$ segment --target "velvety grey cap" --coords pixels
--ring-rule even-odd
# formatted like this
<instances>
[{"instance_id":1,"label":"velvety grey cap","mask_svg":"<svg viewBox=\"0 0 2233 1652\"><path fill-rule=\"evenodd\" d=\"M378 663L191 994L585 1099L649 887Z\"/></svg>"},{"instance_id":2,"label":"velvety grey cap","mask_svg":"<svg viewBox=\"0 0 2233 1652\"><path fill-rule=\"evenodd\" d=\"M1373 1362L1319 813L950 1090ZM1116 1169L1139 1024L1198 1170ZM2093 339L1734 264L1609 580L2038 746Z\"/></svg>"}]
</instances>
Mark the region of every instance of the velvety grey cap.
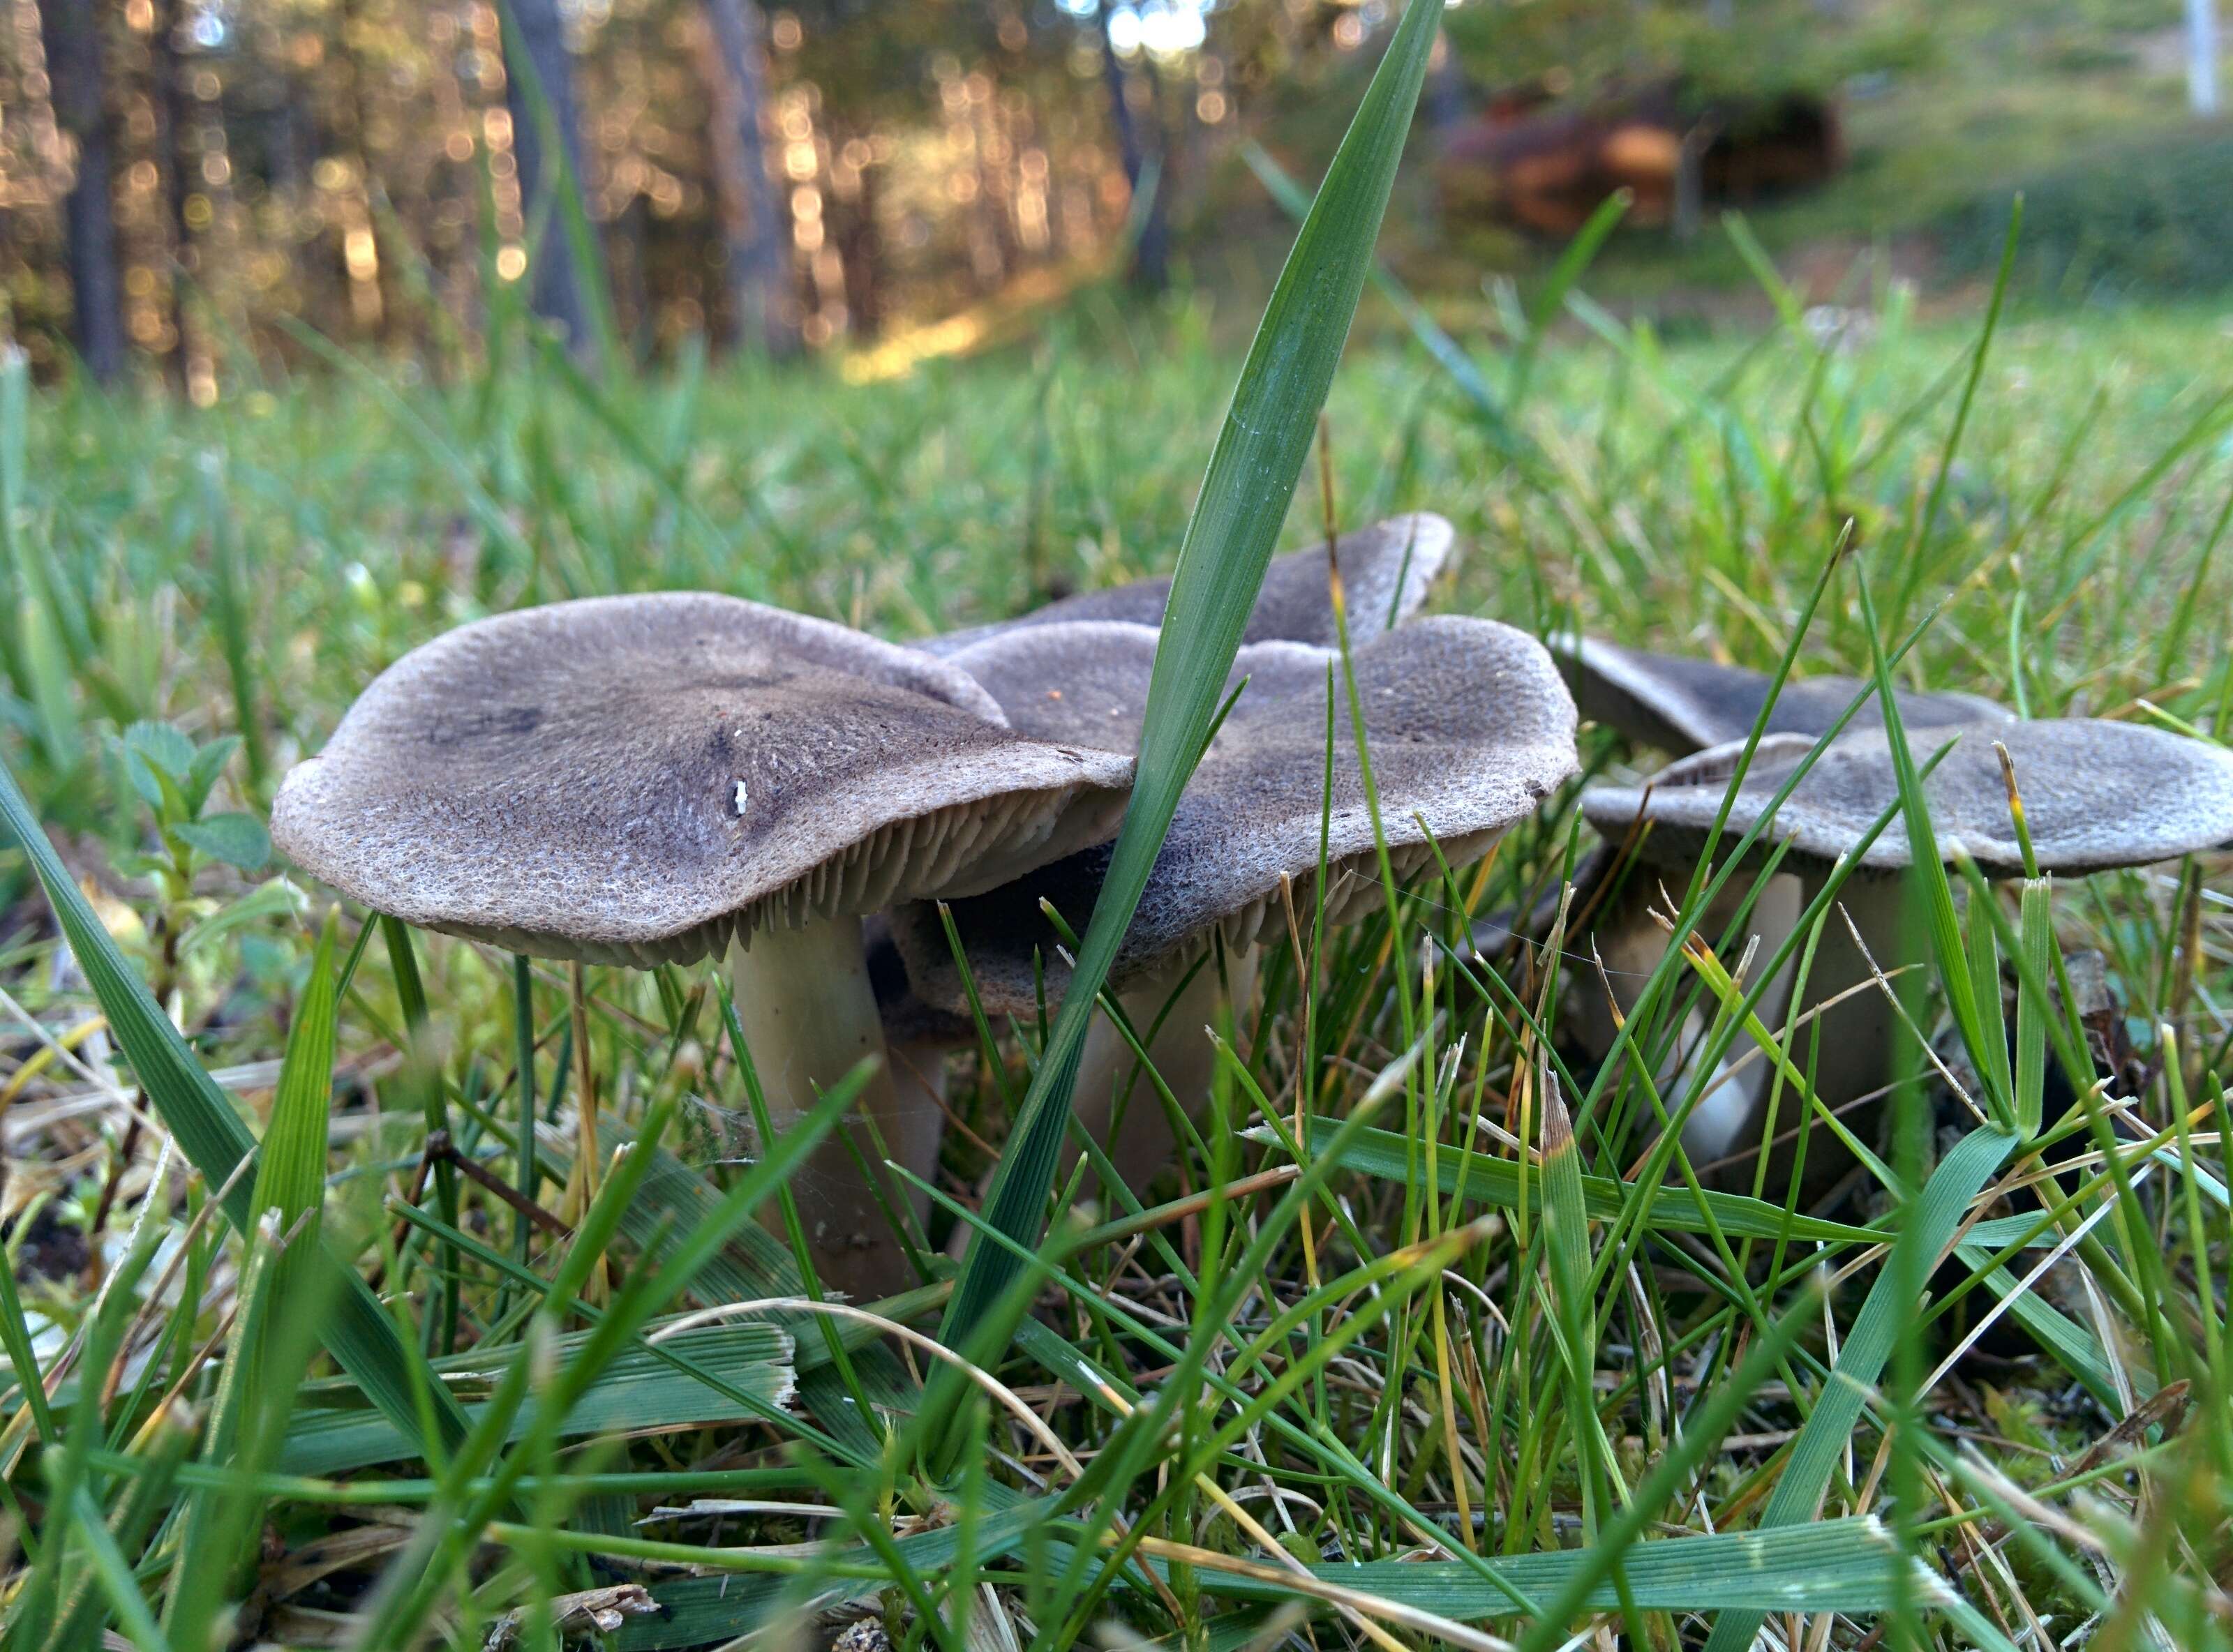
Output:
<instances>
[{"instance_id":1,"label":"velvety grey cap","mask_svg":"<svg viewBox=\"0 0 2233 1652\"><path fill-rule=\"evenodd\" d=\"M1455 542L1453 526L1440 516L1422 512L1401 516L1338 537L1335 552L1344 585L1348 620L1353 643L1395 625L1416 612ZM1285 640L1331 647L1338 642L1328 592L1325 550L1322 543L1272 558L1242 641ZM1067 621L1115 621L1158 627L1161 623L1172 579L1164 576L1066 597L1008 621L922 640L913 646L942 657L1015 629Z\"/></svg>"},{"instance_id":2,"label":"velvety grey cap","mask_svg":"<svg viewBox=\"0 0 2233 1652\"><path fill-rule=\"evenodd\" d=\"M1572 634L1553 638L1549 644L1585 717L1605 725L1634 741L1679 756L1748 737L1774 680L1769 674L1694 658L1656 654ZM1775 701L1764 732L1820 738L1866 685L1864 680L1841 674L1787 679ZM1962 693L1921 693L1895 690L1903 720L1911 730L2014 719L2014 713L1987 698ZM1850 730L1882 726L1881 704L1872 698L1846 726Z\"/></svg>"},{"instance_id":3,"label":"velvety grey cap","mask_svg":"<svg viewBox=\"0 0 2233 1652\"><path fill-rule=\"evenodd\" d=\"M1030 739L1010 729L991 698L962 672L843 627L722 595L675 593L578 601L520 611L464 626L411 653L380 675L348 713L322 752L290 772L273 810L274 842L299 866L374 909L412 922L543 955L636 964L694 959L752 928L947 894L980 892L1114 833L1130 786L1131 763L1123 753Z\"/></svg>"},{"instance_id":4,"label":"velvety grey cap","mask_svg":"<svg viewBox=\"0 0 2233 1652\"><path fill-rule=\"evenodd\" d=\"M2016 875L2023 869L1995 742L2008 748L2041 868L2074 875L2168 860L2233 842L2233 753L2204 742L2135 725L2093 719L1972 725L1911 731L1909 745L1919 765L1950 739L1956 744L1924 783L1941 855L1950 861L1960 850L1989 875ZM1898 796L1890 740L1881 728L1844 734L1829 747L1782 804L1762 842L1791 843L1785 864L1826 863L1852 851L1871 824ZM1650 825L1648 852L1655 861L1690 863L1719 810L1742 749L1740 740L1672 764L1644 786L1591 789L1581 805L1588 822L1611 842L1623 840L1640 812ZM1751 828L1815 742L1802 735L1763 738L1739 790L1724 833L1728 842ZM1891 870L1911 863L1905 828L1895 818L1859 864Z\"/></svg>"},{"instance_id":5,"label":"velvety grey cap","mask_svg":"<svg viewBox=\"0 0 2233 1652\"><path fill-rule=\"evenodd\" d=\"M1077 621L1016 627L944 657L947 663L967 673L986 691L1018 732L1042 739L1094 745L1128 753L1136 750L1160 631L1154 626L1123 621ZM1252 702L1313 693L1323 699L1328 667L1339 659L1335 649L1278 640L1240 647L1227 684L1228 693L1246 680Z\"/></svg>"},{"instance_id":6,"label":"velvety grey cap","mask_svg":"<svg viewBox=\"0 0 2233 1652\"><path fill-rule=\"evenodd\" d=\"M1533 638L1491 621L1444 616L1420 620L1357 647L1352 656L1384 829L1396 875L1407 879L1433 864L1435 845L1455 866L1475 860L1577 770L1574 707L1546 653ZM1325 773L1327 655L1308 664L1283 654L1276 688L1260 678L1243 693L1187 789L1117 960L1112 980L1119 988L1183 966L1221 932L1228 946L1248 946L1285 932L1281 877L1292 878L1297 912L1306 921L1315 905ZM1050 1004L1069 972L1039 903L1044 897L1082 934L1111 857L1105 845L1051 864L1012 885L951 906L977 985L988 1007L1012 1015L1035 1011L1034 953L1045 969ZM1344 698L1338 699L1325 896L1329 921L1353 921L1381 901L1376 850ZM935 907L920 904L895 912L892 929L917 993L949 1008L963 1002L958 971Z\"/></svg>"}]
</instances>

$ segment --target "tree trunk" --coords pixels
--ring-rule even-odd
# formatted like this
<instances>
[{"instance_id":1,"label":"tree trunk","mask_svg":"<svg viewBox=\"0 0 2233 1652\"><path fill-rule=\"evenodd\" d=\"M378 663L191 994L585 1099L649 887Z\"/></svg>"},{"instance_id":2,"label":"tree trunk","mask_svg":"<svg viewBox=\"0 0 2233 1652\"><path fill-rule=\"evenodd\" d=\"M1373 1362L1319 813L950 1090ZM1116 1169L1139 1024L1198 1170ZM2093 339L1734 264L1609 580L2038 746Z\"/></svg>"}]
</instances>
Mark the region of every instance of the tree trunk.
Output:
<instances>
[{"instance_id":1,"label":"tree trunk","mask_svg":"<svg viewBox=\"0 0 2233 1652\"><path fill-rule=\"evenodd\" d=\"M884 304L880 280L882 250L878 218L882 166L872 161L859 167L857 195L838 220L838 245L843 262L849 329L855 341L866 343L878 337L882 328Z\"/></svg>"},{"instance_id":2,"label":"tree trunk","mask_svg":"<svg viewBox=\"0 0 2233 1652\"><path fill-rule=\"evenodd\" d=\"M187 215L187 201L192 192L190 145L192 114L186 68L179 50L179 29L183 21L184 0L163 0L156 6L152 54L160 146L162 153L173 256L177 267L168 280L173 303L172 322L175 335L166 361L173 382L182 389L187 382L189 357L188 283L198 274L199 259L195 237Z\"/></svg>"},{"instance_id":3,"label":"tree trunk","mask_svg":"<svg viewBox=\"0 0 2233 1652\"><path fill-rule=\"evenodd\" d=\"M767 98L765 18L756 0L705 0L718 73L713 77L713 152L721 185L727 281L735 319L735 338L740 348L785 357L799 349L798 307L787 238L784 204L767 163L765 140Z\"/></svg>"},{"instance_id":4,"label":"tree trunk","mask_svg":"<svg viewBox=\"0 0 2233 1652\"><path fill-rule=\"evenodd\" d=\"M1138 194L1147 166L1147 158L1129 95L1129 76L1104 29L1101 42L1104 78L1110 102L1111 119L1121 161L1130 192L1130 214L1137 222L1130 275L1134 286L1150 294L1162 291L1168 283L1169 232L1165 202L1169 193L1159 167L1143 216Z\"/></svg>"},{"instance_id":5,"label":"tree trunk","mask_svg":"<svg viewBox=\"0 0 2233 1652\"><path fill-rule=\"evenodd\" d=\"M580 269L568 222L568 209L560 193L570 174L574 202L582 202L583 158L571 60L557 0L511 0L503 11L506 66L506 94L524 215L531 224L541 215L544 231L532 255L531 299L536 312L555 325L577 354L590 345L589 283L595 273ZM555 136L562 153L551 155L548 143Z\"/></svg>"},{"instance_id":6,"label":"tree trunk","mask_svg":"<svg viewBox=\"0 0 2233 1652\"><path fill-rule=\"evenodd\" d=\"M74 340L86 370L101 383L113 380L123 366L125 346L113 211L113 127L107 104L107 81L101 33L103 13L94 0L40 0L42 30L55 118L76 147L75 178L64 204L66 254L72 289Z\"/></svg>"}]
</instances>

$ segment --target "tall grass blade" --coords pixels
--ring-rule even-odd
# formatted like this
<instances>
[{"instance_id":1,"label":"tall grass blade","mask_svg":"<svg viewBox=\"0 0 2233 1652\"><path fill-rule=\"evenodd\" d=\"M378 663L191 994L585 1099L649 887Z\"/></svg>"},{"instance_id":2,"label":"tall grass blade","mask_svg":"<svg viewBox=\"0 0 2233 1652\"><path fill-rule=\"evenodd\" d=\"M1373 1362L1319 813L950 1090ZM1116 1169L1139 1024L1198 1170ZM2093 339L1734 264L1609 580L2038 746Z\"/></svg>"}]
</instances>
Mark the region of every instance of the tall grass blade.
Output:
<instances>
[{"instance_id":1,"label":"tall grass blade","mask_svg":"<svg viewBox=\"0 0 2233 1652\"><path fill-rule=\"evenodd\" d=\"M1515 415L1527 403L1546 333L1559 314L1572 290L1632 203L1633 193L1624 187L1604 200L1561 253L1527 314L1527 331L1514 355L1505 406Z\"/></svg>"},{"instance_id":2,"label":"tall grass blade","mask_svg":"<svg viewBox=\"0 0 2233 1652\"><path fill-rule=\"evenodd\" d=\"M220 646L234 699L235 725L244 744L250 795L260 803L268 800L269 761L258 702L253 644L244 601L244 581L235 530L235 514L224 497L222 462L218 453L204 454L199 465L202 511L208 539L212 595Z\"/></svg>"},{"instance_id":3,"label":"tall grass blade","mask_svg":"<svg viewBox=\"0 0 2233 1652\"><path fill-rule=\"evenodd\" d=\"M1508 445L1512 439L1509 411L1473 359L1381 260L1374 259L1370 275L1375 287L1396 311L1430 357L1449 374L1487 426ZM1299 223L1306 218L1312 200L1269 153L1252 139L1241 146L1241 156L1278 205Z\"/></svg>"},{"instance_id":4,"label":"tall grass blade","mask_svg":"<svg viewBox=\"0 0 2233 1652\"><path fill-rule=\"evenodd\" d=\"M1435 0L1411 0L1293 246L1251 348L1182 544L1149 688L1135 789L1070 986L984 1206L993 1229L1035 1246L1070 1113L1077 1068L1095 1005L1222 699L1222 691L1310 444L1358 301L1441 15ZM993 1305L1008 1295L1019 1264L1005 1248L973 1239L941 1334L950 1347L973 1341Z\"/></svg>"}]
</instances>

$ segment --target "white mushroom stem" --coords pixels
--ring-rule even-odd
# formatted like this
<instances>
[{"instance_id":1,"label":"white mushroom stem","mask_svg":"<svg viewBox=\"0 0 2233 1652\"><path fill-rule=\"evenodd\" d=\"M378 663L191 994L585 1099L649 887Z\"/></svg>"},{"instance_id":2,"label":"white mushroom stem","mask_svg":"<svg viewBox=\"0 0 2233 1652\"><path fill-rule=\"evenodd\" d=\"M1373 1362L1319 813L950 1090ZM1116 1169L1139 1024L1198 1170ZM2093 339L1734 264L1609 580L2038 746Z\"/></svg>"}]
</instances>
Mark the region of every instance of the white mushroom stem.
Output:
<instances>
[{"instance_id":1,"label":"white mushroom stem","mask_svg":"<svg viewBox=\"0 0 2233 1652\"><path fill-rule=\"evenodd\" d=\"M1813 1062L1813 1095L1832 1113L1885 1092L1900 1070L1895 1057L1903 1031L1878 973L1891 980L1925 955L1923 933L1909 920L1904 880L1897 875L1854 874L1844 881L1822 930L1800 1005L1796 1037L1785 1055L1801 1073ZM1723 1055L1683 1130L1683 1147L1695 1165L1702 1167L1743 1154L1739 1180L1749 1182L1775 1067L1741 1031ZM1631 1013L1645 979L1664 951L1665 934L1637 904L1626 918L1599 931L1596 938L1621 1014ZM1755 966L1763 967L1790 935L1829 877L1826 869L1801 875L1779 873L1761 892L1747 929L1756 939ZM1705 1042L1713 1005L1692 1011L1657 1078L1670 1109L1688 1093L1690 1071ZM1796 953L1761 994L1754 1011L1767 1029L1781 1037L1789 1012ZM1585 1035L1597 1053L1610 1052L1616 1037L1601 988L1592 982L1583 1005ZM1774 1124L1777 1136L1817 1122L1787 1082ZM1734 916L1741 890L1716 903L1698 932L1717 939ZM1774 1150L1775 1161L1789 1163L1788 1143Z\"/></svg>"},{"instance_id":2,"label":"white mushroom stem","mask_svg":"<svg viewBox=\"0 0 2233 1652\"><path fill-rule=\"evenodd\" d=\"M1253 996L1258 963L1253 947L1227 952L1222 980L1214 958L1195 969L1175 998L1169 979L1137 985L1116 996L1134 1031L1144 1039L1154 1076L1142 1067L1136 1050L1105 1014L1095 1017L1082 1054L1073 1108L1082 1125L1107 1149L1115 1168L1135 1193L1142 1193L1171 1159L1175 1143L1171 1122L1155 1081L1158 1076L1188 1116L1198 1120L1207 1109L1218 1055L1207 1029L1214 1024L1228 985L1236 1017ZM1121 1121L1115 1115L1119 1098L1124 1097ZM1112 1119L1117 1122L1116 1139L1110 1140Z\"/></svg>"},{"instance_id":3,"label":"white mushroom stem","mask_svg":"<svg viewBox=\"0 0 2233 1652\"><path fill-rule=\"evenodd\" d=\"M887 1139L894 1156L928 1180L934 1168L947 1114L947 1060L955 1045L945 1040L923 1037L889 1044L889 1068L898 1115L909 1132L908 1154L902 1156L900 1141ZM928 1197L909 1187L919 1223L928 1218Z\"/></svg>"},{"instance_id":4,"label":"white mushroom stem","mask_svg":"<svg viewBox=\"0 0 2233 1652\"><path fill-rule=\"evenodd\" d=\"M874 1167L886 1155L927 1179L934 1167L944 1114L913 1078L900 1083L887 1050L864 959L857 917L811 920L800 928L765 927L731 947L730 966L739 1019L765 1099L771 1127L780 1135L866 1057L878 1063L849 1112L791 1180L791 1187L824 1285L867 1301L895 1294L918 1283L886 1212L855 1158L856 1150ZM927 1198L877 1168L886 1203L912 1210L918 1226L927 1213ZM874 1121L874 1135L856 1121Z\"/></svg>"},{"instance_id":5,"label":"white mushroom stem","mask_svg":"<svg viewBox=\"0 0 2233 1652\"><path fill-rule=\"evenodd\" d=\"M1624 1019L1633 1013L1647 981L1665 953L1668 934L1648 913L1649 900L1631 898L1623 914L1593 937L1605 972L1605 981L1587 980L1582 988L1584 1036L1600 1057L1612 1050L1618 1034L1611 1009ZM1722 1057L1683 1131L1684 1150L1694 1163L1704 1166L1746 1148L1757 1131L1773 1070L1765 1060L1743 1061L1751 1042L1741 1032ZM1796 925L1810 892L1794 875L1777 874L1760 891L1747 924L1755 967L1765 967ZM1691 1011L1654 1080L1671 1109L1689 1090L1689 1075L1712 1023L1710 1005ZM1768 984L1754 1010L1765 1026L1778 1031L1788 1005L1794 966L1788 960ZM1734 884L1708 911L1696 932L1717 945L1750 890ZM1740 939L1729 962L1741 956L1747 939Z\"/></svg>"}]
</instances>

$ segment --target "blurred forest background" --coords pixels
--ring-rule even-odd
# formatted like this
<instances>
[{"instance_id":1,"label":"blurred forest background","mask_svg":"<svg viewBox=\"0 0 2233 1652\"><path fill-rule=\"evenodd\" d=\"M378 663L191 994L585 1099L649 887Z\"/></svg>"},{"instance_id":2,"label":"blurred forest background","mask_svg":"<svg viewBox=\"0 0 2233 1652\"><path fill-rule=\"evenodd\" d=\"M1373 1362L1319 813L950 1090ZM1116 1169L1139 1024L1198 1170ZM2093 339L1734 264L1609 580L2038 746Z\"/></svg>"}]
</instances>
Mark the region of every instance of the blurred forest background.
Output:
<instances>
[{"instance_id":1,"label":"blurred forest background","mask_svg":"<svg viewBox=\"0 0 2233 1652\"><path fill-rule=\"evenodd\" d=\"M869 368L992 338L1090 282L1260 287L1276 267L1286 223L1249 164L1253 146L1313 179L1391 17L1387 0L0 0L0 288L6 328L49 377L78 357L97 378L138 374L212 402L225 377L303 360L309 331L413 367L477 349L495 288L513 283L578 344L648 360L694 339L777 354L831 350ZM1494 313L1497 277L1536 270L1615 188L1636 200L1594 282L1616 299L1709 318L1743 271L1725 238L1696 232L1722 207L1741 208L1800 276L1878 262L1930 288L1989 273L2014 187L2032 197L2024 276L2033 291L2080 302L2213 289L2233 265L2233 135L2217 117L2210 0L1463 0L1449 10L1388 252L1439 305Z\"/></svg>"}]
</instances>

